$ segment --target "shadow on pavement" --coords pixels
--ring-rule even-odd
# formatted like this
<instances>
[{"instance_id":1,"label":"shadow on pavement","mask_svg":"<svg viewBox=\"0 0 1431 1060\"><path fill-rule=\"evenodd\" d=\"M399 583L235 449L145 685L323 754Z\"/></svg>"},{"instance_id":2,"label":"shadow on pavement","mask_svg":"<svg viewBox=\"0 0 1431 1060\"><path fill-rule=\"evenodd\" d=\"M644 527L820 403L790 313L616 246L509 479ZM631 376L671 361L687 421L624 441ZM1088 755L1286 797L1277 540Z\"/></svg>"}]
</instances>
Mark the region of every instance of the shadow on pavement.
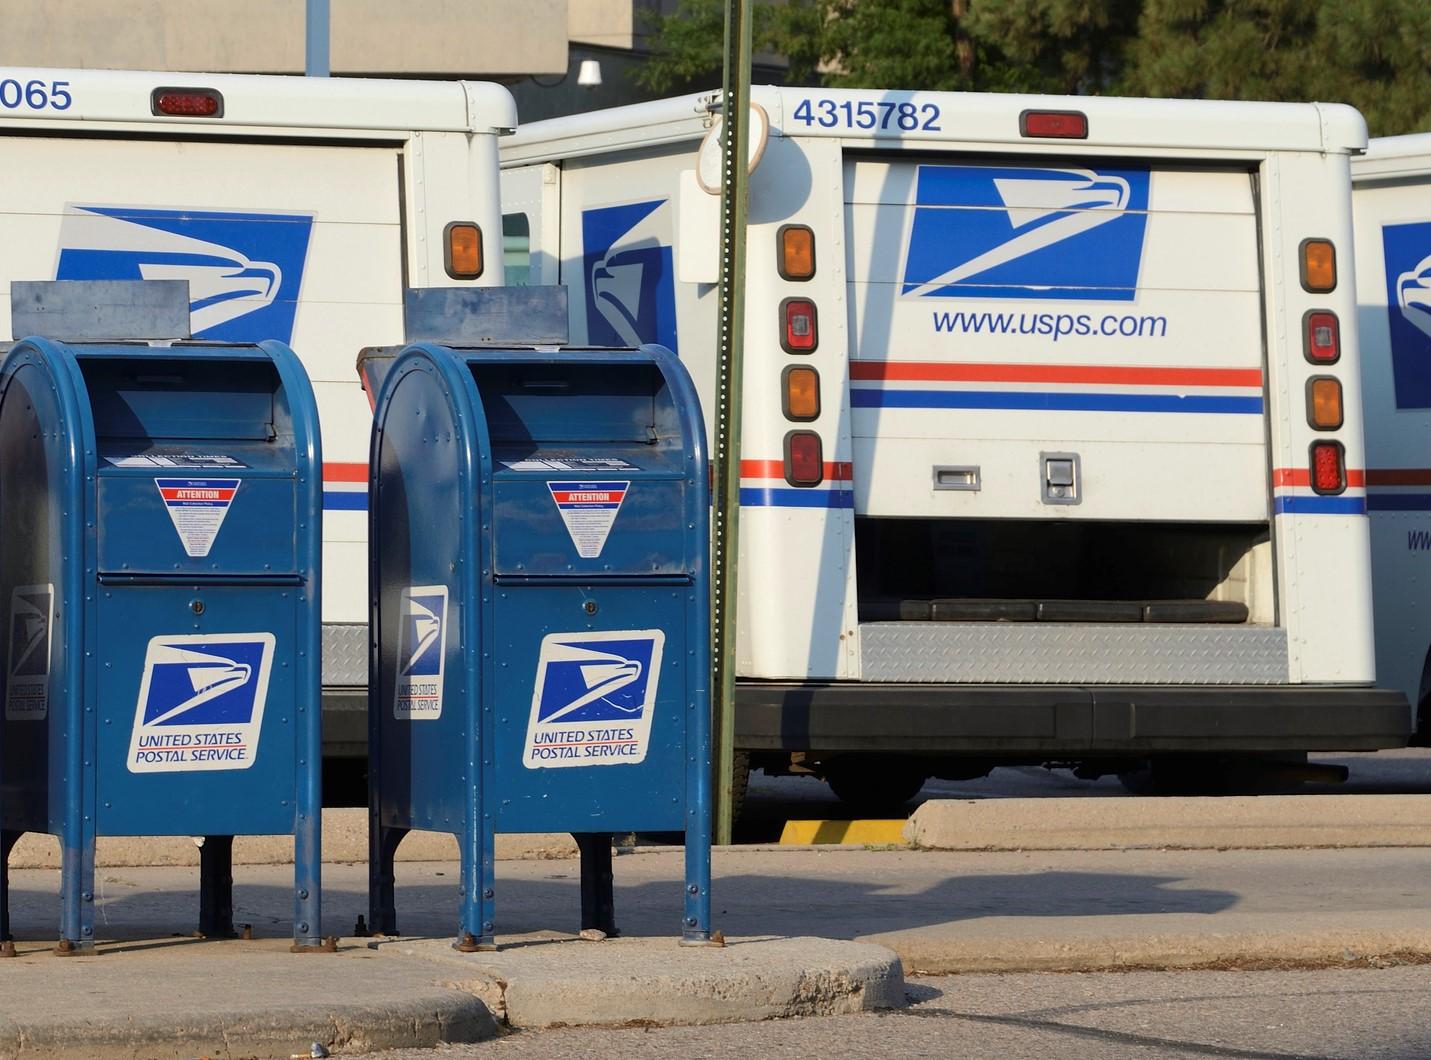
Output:
<instances>
[{"instance_id":1,"label":"shadow on pavement","mask_svg":"<svg viewBox=\"0 0 1431 1060\"><path fill-rule=\"evenodd\" d=\"M962 875L914 886L901 880L900 861L917 855L890 852L881 856L881 877L842 871L837 862L821 867L809 853L811 874L718 873L713 887L715 925L729 936L773 935L848 938L989 918L1060 918L1168 914L1217 914L1240 901L1234 892L1184 886L1183 876L1063 871ZM162 890L145 889L131 881L145 870L108 869L95 926L101 939L158 939L188 936L197 922L197 873L167 869ZM575 932L579 927L579 871L575 861L499 863L496 899L498 937L542 931ZM681 911L681 856L675 853L627 855L616 859L616 914L622 933L629 936L677 936ZM454 865L399 863L397 896L398 922L402 934L441 937L455 933L459 885ZM292 892L283 886L244 884L245 875L274 877L278 868L244 871L235 871L235 922L251 924L258 939L287 935L292 911ZM17 940L54 940L59 910L50 872L18 872L12 891L13 927ZM359 913L366 915L365 870L360 866L330 867L324 895L324 934L351 935Z\"/></svg>"}]
</instances>

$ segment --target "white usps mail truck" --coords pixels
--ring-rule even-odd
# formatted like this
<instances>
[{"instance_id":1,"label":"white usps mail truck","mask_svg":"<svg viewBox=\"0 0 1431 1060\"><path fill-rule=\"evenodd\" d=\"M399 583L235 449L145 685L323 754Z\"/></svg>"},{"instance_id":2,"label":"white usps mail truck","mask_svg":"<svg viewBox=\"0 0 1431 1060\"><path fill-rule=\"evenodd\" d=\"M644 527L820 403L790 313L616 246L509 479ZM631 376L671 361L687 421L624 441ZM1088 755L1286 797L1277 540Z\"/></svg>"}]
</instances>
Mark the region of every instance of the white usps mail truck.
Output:
<instances>
[{"instance_id":1,"label":"white usps mail truck","mask_svg":"<svg viewBox=\"0 0 1431 1060\"><path fill-rule=\"evenodd\" d=\"M1371 574L1352 251L1349 162L1367 145L1363 118L1346 106L1044 97L756 87L750 185L743 410L736 747L756 766L824 775L844 798L889 805L913 793L927 776L966 777L1005 762L1069 763L1088 775L1131 772L1150 760L1186 780L1312 750L1385 748L1406 743L1411 713L1401 693L1374 689ZM606 344L658 341L678 351L712 399L717 293L719 99L697 95L529 124L501 143L508 281L568 285L573 341Z\"/></svg>"},{"instance_id":2,"label":"white usps mail truck","mask_svg":"<svg viewBox=\"0 0 1431 1060\"><path fill-rule=\"evenodd\" d=\"M366 481L371 412L353 364L361 347L402 342L404 288L502 284L497 137L516 126L515 106L507 89L488 83L210 75L190 73L0 68L0 341L11 336L9 287L13 280L86 279L182 279L189 282L192 333L196 339L288 341L300 355L316 389L324 443L324 618L325 749L331 754L362 756L366 737L367 626Z\"/></svg>"},{"instance_id":3,"label":"white usps mail truck","mask_svg":"<svg viewBox=\"0 0 1431 1060\"><path fill-rule=\"evenodd\" d=\"M1415 744L1431 743L1431 133L1372 140L1367 153L1353 160L1358 319L1367 452L1367 503L1371 524L1377 671L1381 683L1404 692L1416 706Z\"/></svg>"}]
</instances>

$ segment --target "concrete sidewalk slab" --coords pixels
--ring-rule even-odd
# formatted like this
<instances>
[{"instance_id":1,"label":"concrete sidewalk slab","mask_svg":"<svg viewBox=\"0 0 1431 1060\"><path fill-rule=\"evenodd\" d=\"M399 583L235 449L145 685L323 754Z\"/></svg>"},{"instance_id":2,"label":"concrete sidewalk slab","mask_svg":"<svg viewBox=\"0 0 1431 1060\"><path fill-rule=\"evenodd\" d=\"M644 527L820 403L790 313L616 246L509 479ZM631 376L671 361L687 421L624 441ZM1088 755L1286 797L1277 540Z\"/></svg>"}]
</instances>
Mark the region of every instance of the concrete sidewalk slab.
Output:
<instances>
[{"instance_id":1,"label":"concrete sidewalk slab","mask_svg":"<svg viewBox=\"0 0 1431 1060\"><path fill-rule=\"evenodd\" d=\"M199 848L191 837L173 837L101 837L96 844L97 867L198 866ZM323 860L336 863L366 863L368 856L368 816L365 808L328 808L322 812ZM497 860L575 858L578 852L574 840L566 833L534 833L530 834L499 834L496 838ZM235 865L292 864L294 855L293 836L240 836L235 839L233 857ZM405 862L426 862L456 860L459 852L454 835L414 830L398 847L397 860ZM12 851L10 866L16 869L56 869L60 866L59 841L55 836L27 832Z\"/></svg>"},{"instance_id":2,"label":"concrete sidewalk slab","mask_svg":"<svg viewBox=\"0 0 1431 1060\"><path fill-rule=\"evenodd\" d=\"M684 947L674 938L615 938L592 942L548 933L504 940L498 952L466 954L455 951L447 939L396 939L373 942L377 953L435 961L456 984L481 997L495 1014L513 1028L538 1028L562 1025L707 1024L846 1013L900 1007L905 1003L901 963L894 953L878 945L816 938L740 938L722 947Z\"/></svg>"},{"instance_id":3,"label":"concrete sidewalk slab","mask_svg":"<svg viewBox=\"0 0 1431 1060\"><path fill-rule=\"evenodd\" d=\"M393 940L343 939L336 954L289 954L286 935L292 904L291 868L280 865L246 866L235 872L235 920L254 925L255 941L203 941L180 937L197 918L197 870L190 867L110 868L97 874L97 931L102 940L93 954L62 958L52 955L58 872L22 869L12 873L12 913L20 956L0 963L0 1058L291 1057L317 1041L336 1053L483 1039L505 1027L706 1023L854 1012L904 1004L902 966L896 954L874 944L813 938L735 938L723 947L682 948L677 941L681 908L681 858L652 858L659 875L674 870L641 934L593 943L551 929L579 921L579 870L575 862L504 862L503 881L499 953L458 954L445 936L455 918L459 872L456 863L406 863L399 868L399 920L409 935ZM366 866L325 865L325 934L342 933L366 907ZM513 888L513 875L529 882Z\"/></svg>"},{"instance_id":4,"label":"concrete sidewalk slab","mask_svg":"<svg viewBox=\"0 0 1431 1060\"><path fill-rule=\"evenodd\" d=\"M904 829L904 837L912 847L930 850L1083 850L1163 848L1174 849L1243 849L1431 847L1431 795L1289 795L1285 796L1066 799L1025 798L927 801L917 808Z\"/></svg>"},{"instance_id":5,"label":"concrete sidewalk slab","mask_svg":"<svg viewBox=\"0 0 1431 1060\"><path fill-rule=\"evenodd\" d=\"M189 940L154 940L100 945L94 954L58 959L46 948L20 943L20 957L0 962L0 1058L87 1058L91 1060L157 1058L306 1056L315 1040L336 1054L482 1040L499 1034L499 1023L485 1004L472 993L439 983L426 962L381 960L358 941L335 955L294 955L278 940L245 943Z\"/></svg>"},{"instance_id":6,"label":"concrete sidewalk slab","mask_svg":"<svg viewBox=\"0 0 1431 1060\"><path fill-rule=\"evenodd\" d=\"M121 1034L156 1035L154 1020L166 1021L180 1047L128 1055L200 1055L186 1046L233 1026L233 1041L274 1042L273 1056L330 1019L330 1035L339 1045L397 1041L395 1024L417 1045L437 1034L484 1034L481 1012L520 1027L569 1022L682 1021L839 1011L881 1003L895 987L869 946L896 952L906 974L988 971L1073 971L1140 968L1375 966L1431 960L1431 848L954 852L785 847L716 849L713 861L714 926L742 942L720 950L678 948L684 856L678 848L642 848L615 858L615 907L623 938L595 943L572 940L579 921L579 871L576 861L506 861L497 870L498 954L459 955L449 948L460 879L456 863L404 863L396 874L399 939L376 944L348 939L337 957L288 955L284 938L291 913L291 869L281 865L244 867L235 873L235 916L254 925L258 943L198 943L164 937L194 926L198 872L190 867L111 869L98 874L97 922L106 943L97 958L26 957L0 963L0 1059L14 1053L19 1020L50 1013L63 1021L27 1032L53 1056L106 1055L63 1044L66 1032L102 1046ZM57 872L25 869L12 874L15 928L23 951L49 950L56 920ZM324 865L324 933L344 935L367 906L365 865ZM264 1011L289 1023L263 1024Z\"/></svg>"}]
</instances>

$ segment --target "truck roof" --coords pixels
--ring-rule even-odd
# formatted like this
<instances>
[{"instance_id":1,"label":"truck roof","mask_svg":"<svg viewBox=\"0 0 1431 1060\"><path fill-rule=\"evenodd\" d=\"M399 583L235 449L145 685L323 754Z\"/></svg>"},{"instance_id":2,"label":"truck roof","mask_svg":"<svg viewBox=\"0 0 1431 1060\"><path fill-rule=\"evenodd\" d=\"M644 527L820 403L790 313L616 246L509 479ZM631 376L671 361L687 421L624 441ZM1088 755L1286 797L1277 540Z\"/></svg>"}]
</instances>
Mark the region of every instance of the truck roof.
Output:
<instances>
[{"instance_id":1,"label":"truck roof","mask_svg":"<svg viewBox=\"0 0 1431 1060\"><path fill-rule=\"evenodd\" d=\"M1075 110L1088 116L1089 135L1078 147L1227 151L1300 150L1352 154L1366 149L1366 122L1354 108L1342 104L1258 102L800 88L753 86L750 98L768 111L772 135L833 137L880 146L934 146L951 143L1060 145L1055 139L1031 141L1019 136L1019 116L1026 110ZM710 108L719 105L719 93L702 93L530 123L503 143L503 162L508 165L697 139L708 130ZM805 101L935 104L941 112L941 131L857 130L798 122L794 112Z\"/></svg>"},{"instance_id":2,"label":"truck roof","mask_svg":"<svg viewBox=\"0 0 1431 1060\"><path fill-rule=\"evenodd\" d=\"M352 133L360 130L502 132L517 127L516 109L511 95L503 86L486 82L304 77L288 76L0 67L0 126L65 128L76 123L111 123L122 126L180 125L216 133L252 132L257 129L284 128ZM158 89L211 89L223 94L222 116L202 117L156 116L152 111L151 94ZM60 83L73 101L62 108L52 105L53 86ZM47 101L35 107L30 100ZM32 84L39 86L27 96Z\"/></svg>"},{"instance_id":3,"label":"truck roof","mask_svg":"<svg viewBox=\"0 0 1431 1060\"><path fill-rule=\"evenodd\" d=\"M1353 180L1389 179L1401 176L1424 175L1431 171L1431 133L1418 133L1371 140L1365 155L1355 160L1352 169Z\"/></svg>"}]
</instances>

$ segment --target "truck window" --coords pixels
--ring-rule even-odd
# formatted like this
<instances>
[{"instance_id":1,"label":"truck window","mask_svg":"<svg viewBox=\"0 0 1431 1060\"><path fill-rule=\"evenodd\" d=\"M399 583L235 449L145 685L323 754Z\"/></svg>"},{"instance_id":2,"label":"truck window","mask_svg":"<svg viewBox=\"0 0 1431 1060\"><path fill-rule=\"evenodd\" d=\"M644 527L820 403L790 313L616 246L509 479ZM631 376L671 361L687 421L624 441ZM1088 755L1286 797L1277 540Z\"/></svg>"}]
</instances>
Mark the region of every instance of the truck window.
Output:
<instances>
[{"instance_id":1,"label":"truck window","mask_svg":"<svg viewBox=\"0 0 1431 1060\"><path fill-rule=\"evenodd\" d=\"M530 282L531 250L530 224L528 216L522 212L503 215L503 257L505 284L509 286L528 286Z\"/></svg>"}]
</instances>

